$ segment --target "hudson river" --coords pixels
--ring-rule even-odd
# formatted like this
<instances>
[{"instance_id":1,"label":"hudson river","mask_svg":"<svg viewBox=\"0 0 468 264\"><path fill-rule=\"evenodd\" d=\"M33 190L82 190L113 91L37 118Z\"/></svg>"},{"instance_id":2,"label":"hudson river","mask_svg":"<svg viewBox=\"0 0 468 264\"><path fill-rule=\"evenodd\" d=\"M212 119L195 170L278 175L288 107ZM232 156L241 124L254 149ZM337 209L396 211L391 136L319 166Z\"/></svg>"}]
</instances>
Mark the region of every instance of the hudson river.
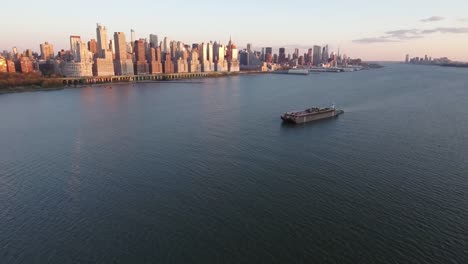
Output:
<instances>
[{"instance_id":1,"label":"hudson river","mask_svg":"<svg viewBox=\"0 0 468 264\"><path fill-rule=\"evenodd\" d=\"M0 263L350 263L468 263L468 69L386 64L384 69L338 74L314 74L307 76L273 75L254 75L195 80L183 83L112 84L112 88L92 87L58 91L0 95ZM279 115L286 111L301 110L314 105L329 106L334 103L346 112L335 119L297 126L283 126Z\"/></svg>"}]
</instances>

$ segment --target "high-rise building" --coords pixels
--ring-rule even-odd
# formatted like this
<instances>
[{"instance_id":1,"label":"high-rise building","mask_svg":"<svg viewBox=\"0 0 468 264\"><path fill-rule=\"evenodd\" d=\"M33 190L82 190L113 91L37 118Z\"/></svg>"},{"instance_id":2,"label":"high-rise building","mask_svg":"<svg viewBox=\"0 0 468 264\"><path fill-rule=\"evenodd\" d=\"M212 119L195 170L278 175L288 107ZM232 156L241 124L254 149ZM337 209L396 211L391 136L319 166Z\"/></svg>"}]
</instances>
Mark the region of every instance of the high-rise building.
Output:
<instances>
[{"instance_id":1,"label":"high-rise building","mask_svg":"<svg viewBox=\"0 0 468 264\"><path fill-rule=\"evenodd\" d=\"M286 59L286 57L285 48L279 48L279 52L278 63L280 64L284 64L288 62Z\"/></svg>"},{"instance_id":2,"label":"high-rise building","mask_svg":"<svg viewBox=\"0 0 468 264\"><path fill-rule=\"evenodd\" d=\"M135 56L134 71L136 75L148 74L149 72L149 67L146 58L145 40L144 39L140 39L140 40L135 41L134 46Z\"/></svg>"},{"instance_id":3,"label":"high-rise building","mask_svg":"<svg viewBox=\"0 0 468 264\"><path fill-rule=\"evenodd\" d=\"M248 53L252 52L252 45L253 44L249 43L247 45L247 51Z\"/></svg>"},{"instance_id":4,"label":"high-rise building","mask_svg":"<svg viewBox=\"0 0 468 264\"><path fill-rule=\"evenodd\" d=\"M295 48L293 55L293 59L298 59L299 57L299 49L297 48Z\"/></svg>"},{"instance_id":5,"label":"high-rise building","mask_svg":"<svg viewBox=\"0 0 468 264\"><path fill-rule=\"evenodd\" d=\"M114 68L114 64L112 50L110 49L106 27L98 23L96 28L97 40L98 52L98 56L96 56L94 60L93 71L94 76L113 76L115 73Z\"/></svg>"},{"instance_id":6,"label":"high-rise building","mask_svg":"<svg viewBox=\"0 0 468 264\"><path fill-rule=\"evenodd\" d=\"M77 62L81 61L81 60L78 48L79 48L79 44L81 44L81 37L79 36L70 36L70 47L71 54L73 58L73 60Z\"/></svg>"},{"instance_id":7,"label":"high-rise building","mask_svg":"<svg viewBox=\"0 0 468 264\"><path fill-rule=\"evenodd\" d=\"M15 64L16 72L27 73L33 72L34 71L33 64L30 58L26 56L22 56L19 60L15 61Z\"/></svg>"},{"instance_id":8,"label":"high-rise building","mask_svg":"<svg viewBox=\"0 0 468 264\"><path fill-rule=\"evenodd\" d=\"M405 63L409 63L410 61L410 56L408 53L405 58Z\"/></svg>"},{"instance_id":9,"label":"high-rise building","mask_svg":"<svg viewBox=\"0 0 468 264\"><path fill-rule=\"evenodd\" d=\"M313 46L313 56L312 65L316 66L320 65L320 64L322 60L321 47L319 46Z\"/></svg>"},{"instance_id":10,"label":"high-rise building","mask_svg":"<svg viewBox=\"0 0 468 264\"><path fill-rule=\"evenodd\" d=\"M0 73L4 73L8 72L8 68L6 59L2 56L0 56Z\"/></svg>"},{"instance_id":11,"label":"high-rise building","mask_svg":"<svg viewBox=\"0 0 468 264\"><path fill-rule=\"evenodd\" d=\"M108 38L107 31L106 27L101 25L102 24L97 24L96 32L97 36L97 40L99 57L104 58L104 55L105 51L109 49L108 43Z\"/></svg>"},{"instance_id":12,"label":"high-rise building","mask_svg":"<svg viewBox=\"0 0 468 264\"><path fill-rule=\"evenodd\" d=\"M322 62L324 63L328 63L329 57L329 52L328 45L326 45L323 47L322 56Z\"/></svg>"},{"instance_id":13,"label":"high-rise building","mask_svg":"<svg viewBox=\"0 0 468 264\"><path fill-rule=\"evenodd\" d=\"M211 42L207 43L207 59L211 64L214 60L214 50L213 48L214 44L210 41Z\"/></svg>"},{"instance_id":14,"label":"high-rise building","mask_svg":"<svg viewBox=\"0 0 468 264\"><path fill-rule=\"evenodd\" d=\"M226 50L225 46L221 45L216 42L214 44L214 56L215 60L214 64L214 68L213 70L217 72L226 72L230 69L228 67L228 63L225 59L226 55Z\"/></svg>"},{"instance_id":15,"label":"high-rise building","mask_svg":"<svg viewBox=\"0 0 468 264\"><path fill-rule=\"evenodd\" d=\"M133 75L134 73L134 68L133 63L131 59L128 59L127 46L125 35L123 32L115 32L114 34L115 52L114 69L115 67L115 75Z\"/></svg>"},{"instance_id":16,"label":"high-rise building","mask_svg":"<svg viewBox=\"0 0 468 264\"><path fill-rule=\"evenodd\" d=\"M165 37L163 42L162 51L162 52L166 53L170 53L171 44L170 43L170 39L167 37Z\"/></svg>"},{"instance_id":17,"label":"high-rise building","mask_svg":"<svg viewBox=\"0 0 468 264\"><path fill-rule=\"evenodd\" d=\"M63 67L62 71L65 76L70 77L88 77L93 76L93 66L92 53L88 49L86 44L82 42L80 36L70 36L70 46L72 61L65 62L62 66Z\"/></svg>"},{"instance_id":18,"label":"high-rise building","mask_svg":"<svg viewBox=\"0 0 468 264\"><path fill-rule=\"evenodd\" d=\"M188 71L191 72L202 72L201 65L199 62L199 58L198 47L196 48L192 48L192 49L190 52L190 56L188 62Z\"/></svg>"},{"instance_id":19,"label":"high-rise building","mask_svg":"<svg viewBox=\"0 0 468 264\"><path fill-rule=\"evenodd\" d=\"M149 66L149 73L152 74L162 73L161 54L160 48L158 47L156 48L151 48L150 47L148 56Z\"/></svg>"},{"instance_id":20,"label":"high-rise building","mask_svg":"<svg viewBox=\"0 0 468 264\"><path fill-rule=\"evenodd\" d=\"M240 70L240 66L238 58L238 51L237 47L234 42L233 43L231 39L230 40L228 44L227 51L228 57L227 55L228 61L228 71L231 72L239 72Z\"/></svg>"},{"instance_id":21,"label":"high-rise building","mask_svg":"<svg viewBox=\"0 0 468 264\"><path fill-rule=\"evenodd\" d=\"M136 34L134 30L135 29L131 29L130 34L131 32L131 42L133 46L136 40Z\"/></svg>"},{"instance_id":22,"label":"high-rise building","mask_svg":"<svg viewBox=\"0 0 468 264\"><path fill-rule=\"evenodd\" d=\"M152 34L150 34L150 38L149 45L150 43L150 48L155 48L155 49L159 46L158 35Z\"/></svg>"},{"instance_id":23,"label":"high-rise building","mask_svg":"<svg viewBox=\"0 0 468 264\"><path fill-rule=\"evenodd\" d=\"M309 48L307 54L303 56L305 56L305 64L310 65L312 64L313 60L313 49L311 48Z\"/></svg>"},{"instance_id":24,"label":"high-rise building","mask_svg":"<svg viewBox=\"0 0 468 264\"><path fill-rule=\"evenodd\" d=\"M92 40L88 41L88 50L92 52L97 58L98 55L98 45L96 40L94 39L90 39Z\"/></svg>"},{"instance_id":25,"label":"high-rise building","mask_svg":"<svg viewBox=\"0 0 468 264\"><path fill-rule=\"evenodd\" d=\"M207 45L209 44L203 43L199 45L199 56L201 67L203 72L211 72L214 70L213 67L213 62L208 60L209 54L211 52L213 52L208 48L212 46ZM214 46L218 45L217 44L215 41ZM224 53L223 55L223 61L224 59ZM215 54L213 57L216 58Z\"/></svg>"},{"instance_id":26,"label":"high-rise building","mask_svg":"<svg viewBox=\"0 0 468 264\"><path fill-rule=\"evenodd\" d=\"M248 66L249 64L249 62L250 52L247 50L243 51L241 51L240 54L240 65L244 66Z\"/></svg>"},{"instance_id":27,"label":"high-rise building","mask_svg":"<svg viewBox=\"0 0 468 264\"><path fill-rule=\"evenodd\" d=\"M164 60L163 67L163 71L165 74L169 74L174 73L175 69L174 68L174 64L171 57L171 53L170 52L166 52L164 56L165 57Z\"/></svg>"},{"instance_id":28,"label":"high-rise building","mask_svg":"<svg viewBox=\"0 0 468 264\"><path fill-rule=\"evenodd\" d=\"M54 58L54 50L53 45L48 43L48 42L43 43L45 44L40 44L41 58L41 59L46 60Z\"/></svg>"},{"instance_id":29,"label":"high-rise building","mask_svg":"<svg viewBox=\"0 0 468 264\"><path fill-rule=\"evenodd\" d=\"M177 58L176 54L177 52L178 46L177 41L171 41L170 44L170 48L169 53L170 51L171 57L174 60L178 59Z\"/></svg>"}]
</instances>

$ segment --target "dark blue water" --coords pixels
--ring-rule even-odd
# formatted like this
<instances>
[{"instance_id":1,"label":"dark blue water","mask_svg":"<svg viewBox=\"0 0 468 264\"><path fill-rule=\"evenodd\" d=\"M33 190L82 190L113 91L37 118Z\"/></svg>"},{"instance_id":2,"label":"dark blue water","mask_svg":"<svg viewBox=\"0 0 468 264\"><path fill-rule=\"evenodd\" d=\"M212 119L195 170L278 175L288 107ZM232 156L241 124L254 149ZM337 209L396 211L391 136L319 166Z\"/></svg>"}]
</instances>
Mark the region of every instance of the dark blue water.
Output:
<instances>
[{"instance_id":1,"label":"dark blue water","mask_svg":"<svg viewBox=\"0 0 468 264\"><path fill-rule=\"evenodd\" d=\"M351 73L299 76L277 75L255 75L202 80L198 83L170 83L115 85L110 89L95 87L59 91L0 95L0 263L468 263L468 71L464 69L388 64L384 69ZM279 117L282 112L302 109L315 105L329 106L333 102L345 110L345 114L336 119L298 126L283 126Z\"/></svg>"}]
</instances>

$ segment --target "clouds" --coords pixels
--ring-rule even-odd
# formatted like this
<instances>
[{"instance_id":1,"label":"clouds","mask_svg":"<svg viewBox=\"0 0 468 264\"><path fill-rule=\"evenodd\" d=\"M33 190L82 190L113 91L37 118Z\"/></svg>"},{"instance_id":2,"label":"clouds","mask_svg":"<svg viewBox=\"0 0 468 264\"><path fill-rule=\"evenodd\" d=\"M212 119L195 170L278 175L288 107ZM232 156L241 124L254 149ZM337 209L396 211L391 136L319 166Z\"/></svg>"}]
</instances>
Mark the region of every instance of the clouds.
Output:
<instances>
[{"instance_id":1,"label":"clouds","mask_svg":"<svg viewBox=\"0 0 468 264\"><path fill-rule=\"evenodd\" d=\"M379 43L400 42L397 40L390 39L385 36L381 36L383 37L367 38L365 38L353 40L353 42L358 43L364 44Z\"/></svg>"},{"instance_id":2,"label":"clouds","mask_svg":"<svg viewBox=\"0 0 468 264\"><path fill-rule=\"evenodd\" d=\"M445 19L444 17L438 16L431 16L431 17L424 19L420 20L420 22L426 22L424 23L431 22L435 22L440 21Z\"/></svg>"},{"instance_id":3,"label":"clouds","mask_svg":"<svg viewBox=\"0 0 468 264\"><path fill-rule=\"evenodd\" d=\"M428 35L437 33L442 34L468 34L468 27L434 27L436 28L422 29L402 29L389 31L385 32L382 36L374 37L369 37L358 39L353 40L352 42L363 44L380 43L402 42L405 41L423 38ZM419 21L424 22L434 22L444 20L445 18L438 16L433 16ZM464 18L461 18L456 21L463 22L468 22L468 19Z\"/></svg>"}]
</instances>

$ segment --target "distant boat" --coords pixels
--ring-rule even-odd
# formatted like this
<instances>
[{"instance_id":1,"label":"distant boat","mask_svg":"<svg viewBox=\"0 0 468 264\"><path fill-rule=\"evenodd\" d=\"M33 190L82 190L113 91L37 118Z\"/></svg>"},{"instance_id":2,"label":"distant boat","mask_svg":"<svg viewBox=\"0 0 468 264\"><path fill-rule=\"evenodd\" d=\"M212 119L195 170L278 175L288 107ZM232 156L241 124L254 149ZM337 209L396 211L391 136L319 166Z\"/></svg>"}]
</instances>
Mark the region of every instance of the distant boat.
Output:
<instances>
[{"instance_id":1,"label":"distant boat","mask_svg":"<svg viewBox=\"0 0 468 264\"><path fill-rule=\"evenodd\" d=\"M303 111L299 111L287 112L282 115L281 118L284 122L289 123L299 124L304 123L315 121L323 119L332 118L344 113L344 110L337 110L334 106L330 108L324 108L314 107L307 109Z\"/></svg>"}]
</instances>

